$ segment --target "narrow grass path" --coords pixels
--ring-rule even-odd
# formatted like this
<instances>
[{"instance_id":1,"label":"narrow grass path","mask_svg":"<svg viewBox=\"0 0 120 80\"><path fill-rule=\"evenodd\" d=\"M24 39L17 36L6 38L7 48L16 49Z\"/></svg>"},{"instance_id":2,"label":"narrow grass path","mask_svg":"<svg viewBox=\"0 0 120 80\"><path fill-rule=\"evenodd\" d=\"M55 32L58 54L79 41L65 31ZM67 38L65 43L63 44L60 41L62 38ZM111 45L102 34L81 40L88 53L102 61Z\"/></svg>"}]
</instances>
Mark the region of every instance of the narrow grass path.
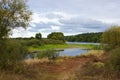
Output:
<instances>
[{"instance_id":1,"label":"narrow grass path","mask_svg":"<svg viewBox=\"0 0 120 80\"><path fill-rule=\"evenodd\" d=\"M27 69L29 70L36 71L37 78L38 76L39 78L35 80L67 80L71 77L74 76L73 73L76 69L81 67L90 59L88 58L69 58L65 57L67 58L62 58L61 57L60 62L52 63L49 62L37 63L32 64L32 63L29 65Z\"/></svg>"}]
</instances>

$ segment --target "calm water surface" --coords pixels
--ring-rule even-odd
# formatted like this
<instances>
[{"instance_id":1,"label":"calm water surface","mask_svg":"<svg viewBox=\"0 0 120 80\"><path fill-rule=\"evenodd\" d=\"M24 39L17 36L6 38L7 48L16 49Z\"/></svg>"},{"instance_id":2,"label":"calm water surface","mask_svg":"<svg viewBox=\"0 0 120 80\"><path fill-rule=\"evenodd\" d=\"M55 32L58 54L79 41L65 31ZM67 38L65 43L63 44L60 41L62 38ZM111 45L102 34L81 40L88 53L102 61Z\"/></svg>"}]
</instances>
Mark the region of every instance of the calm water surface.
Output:
<instances>
[{"instance_id":1,"label":"calm water surface","mask_svg":"<svg viewBox=\"0 0 120 80\"><path fill-rule=\"evenodd\" d=\"M60 56L77 56L78 55L87 53L88 50L84 49L74 48L70 48L66 49L62 50L64 51L60 51L58 52Z\"/></svg>"},{"instance_id":2,"label":"calm water surface","mask_svg":"<svg viewBox=\"0 0 120 80\"><path fill-rule=\"evenodd\" d=\"M84 42L65 42L68 44L89 44L96 45L100 45L100 43L96 43Z\"/></svg>"}]
</instances>

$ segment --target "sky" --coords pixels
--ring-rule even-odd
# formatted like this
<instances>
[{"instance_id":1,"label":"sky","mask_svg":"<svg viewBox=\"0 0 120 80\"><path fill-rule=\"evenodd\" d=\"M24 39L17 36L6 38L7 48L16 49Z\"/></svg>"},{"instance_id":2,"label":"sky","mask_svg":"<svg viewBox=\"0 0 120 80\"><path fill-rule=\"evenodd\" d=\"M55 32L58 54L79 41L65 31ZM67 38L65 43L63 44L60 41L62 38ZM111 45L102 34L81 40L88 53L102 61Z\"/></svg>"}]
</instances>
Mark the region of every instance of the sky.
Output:
<instances>
[{"instance_id":1,"label":"sky","mask_svg":"<svg viewBox=\"0 0 120 80\"><path fill-rule=\"evenodd\" d=\"M65 36L66 35L72 35L84 33L91 32L100 32L104 31L109 27L112 25L120 25L120 0L28 0L27 6L28 5L33 14L32 13L31 19L32 19L29 25L26 30L21 28L14 29L13 32L12 37L29 37L33 36L37 33L39 32L42 33L42 36L45 37L52 32L63 32Z\"/></svg>"}]
</instances>

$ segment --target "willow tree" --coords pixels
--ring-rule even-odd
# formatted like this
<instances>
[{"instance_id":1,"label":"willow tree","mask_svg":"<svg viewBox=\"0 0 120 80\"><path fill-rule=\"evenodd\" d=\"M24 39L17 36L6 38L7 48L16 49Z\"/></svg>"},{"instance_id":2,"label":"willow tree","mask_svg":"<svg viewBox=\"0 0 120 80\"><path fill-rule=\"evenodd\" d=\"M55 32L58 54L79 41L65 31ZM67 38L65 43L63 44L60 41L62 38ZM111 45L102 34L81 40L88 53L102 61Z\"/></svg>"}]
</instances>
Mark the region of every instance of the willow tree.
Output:
<instances>
[{"instance_id":1,"label":"willow tree","mask_svg":"<svg viewBox=\"0 0 120 80\"><path fill-rule=\"evenodd\" d=\"M21 27L26 28L30 20L31 11L29 10L27 5L26 4L26 0L0 0L0 39L5 38L7 36L8 36L12 29L16 28L17 27Z\"/></svg>"},{"instance_id":2,"label":"willow tree","mask_svg":"<svg viewBox=\"0 0 120 80\"><path fill-rule=\"evenodd\" d=\"M111 27L104 32L102 36L102 42L108 47L113 48L120 47L120 26L113 26Z\"/></svg>"}]
</instances>

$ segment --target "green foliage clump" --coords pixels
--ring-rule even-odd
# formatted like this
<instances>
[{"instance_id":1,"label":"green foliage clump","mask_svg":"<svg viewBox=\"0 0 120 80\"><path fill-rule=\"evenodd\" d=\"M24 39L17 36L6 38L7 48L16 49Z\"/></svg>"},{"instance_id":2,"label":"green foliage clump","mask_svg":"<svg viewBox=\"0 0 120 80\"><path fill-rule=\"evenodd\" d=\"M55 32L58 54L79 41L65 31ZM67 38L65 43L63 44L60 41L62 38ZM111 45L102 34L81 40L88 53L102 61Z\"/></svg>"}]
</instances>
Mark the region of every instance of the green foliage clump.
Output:
<instances>
[{"instance_id":1,"label":"green foliage clump","mask_svg":"<svg viewBox=\"0 0 120 80\"><path fill-rule=\"evenodd\" d=\"M64 44L64 42L60 40L48 39L43 39L41 40L42 44Z\"/></svg>"},{"instance_id":2,"label":"green foliage clump","mask_svg":"<svg viewBox=\"0 0 120 80\"><path fill-rule=\"evenodd\" d=\"M114 49L118 47L120 47L120 26L113 26L111 27L104 32L102 36L102 42L104 46L105 50L109 50Z\"/></svg>"},{"instance_id":3,"label":"green foliage clump","mask_svg":"<svg viewBox=\"0 0 120 80\"><path fill-rule=\"evenodd\" d=\"M118 71L120 71L120 48L117 48L115 49L111 51L110 50L110 54L108 58L108 64L106 64L115 70Z\"/></svg>"},{"instance_id":4,"label":"green foliage clump","mask_svg":"<svg viewBox=\"0 0 120 80\"><path fill-rule=\"evenodd\" d=\"M21 40L22 44L25 44L27 46L37 47L48 44L63 44L63 41L50 39L39 39L41 40L35 39L31 39L29 40Z\"/></svg>"},{"instance_id":5,"label":"green foliage clump","mask_svg":"<svg viewBox=\"0 0 120 80\"><path fill-rule=\"evenodd\" d=\"M40 33L36 33L35 38L38 39L42 39L42 34Z\"/></svg>"},{"instance_id":6,"label":"green foliage clump","mask_svg":"<svg viewBox=\"0 0 120 80\"><path fill-rule=\"evenodd\" d=\"M65 40L64 41L64 36L62 32L54 32L50 34L46 37L49 39L60 40L64 42Z\"/></svg>"},{"instance_id":7,"label":"green foliage clump","mask_svg":"<svg viewBox=\"0 0 120 80\"><path fill-rule=\"evenodd\" d=\"M44 43L40 42L42 41L37 39L32 39L30 40L24 40L24 42L27 46L31 46L35 47L40 46Z\"/></svg>"},{"instance_id":8,"label":"green foliage clump","mask_svg":"<svg viewBox=\"0 0 120 80\"><path fill-rule=\"evenodd\" d=\"M7 39L7 42L2 42L2 45L0 45L1 49L0 47L0 51L2 52L0 55L0 69L6 69L13 70L20 62L21 64L22 59L23 61L25 57L28 52L27 48L23 45L19 43L14 41L15 42L11 41L8 41Z\"/></svg>"}]
</instances>

